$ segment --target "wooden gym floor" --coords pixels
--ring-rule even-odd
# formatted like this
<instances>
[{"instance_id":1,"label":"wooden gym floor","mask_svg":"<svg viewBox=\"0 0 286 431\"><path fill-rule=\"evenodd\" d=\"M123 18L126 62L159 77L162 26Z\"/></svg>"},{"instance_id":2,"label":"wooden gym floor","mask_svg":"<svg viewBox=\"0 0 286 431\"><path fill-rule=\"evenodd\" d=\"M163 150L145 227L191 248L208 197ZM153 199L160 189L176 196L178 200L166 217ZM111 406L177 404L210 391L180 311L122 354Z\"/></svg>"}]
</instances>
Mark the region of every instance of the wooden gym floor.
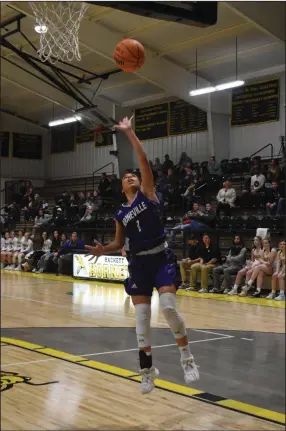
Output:
<instances>
[{"instance_id":1,"label":"wooden gym floor","mask_svg":"<svg viewBox=\"0 0 286 431\"><path fill-rule=\"evenodd\" d=\"M157 293L153 296L152 315L154 362L162 372L153 392L143 397L140 393L136 345L134 308L121 285L96 282L77 281L71 278L1 271L2 326L1 349L1 429L6 430L50 430L67 429L140 430L144 429L161 430L179 429L184 430L285 430L285 303L244 298L228 298L222 295L199 295L180 292L177 299L178 308L183 315L187 326L192 351L200 367L201 379L189 388L184 385L178 352L159 307Z\"/></svg>"}]
</instances>

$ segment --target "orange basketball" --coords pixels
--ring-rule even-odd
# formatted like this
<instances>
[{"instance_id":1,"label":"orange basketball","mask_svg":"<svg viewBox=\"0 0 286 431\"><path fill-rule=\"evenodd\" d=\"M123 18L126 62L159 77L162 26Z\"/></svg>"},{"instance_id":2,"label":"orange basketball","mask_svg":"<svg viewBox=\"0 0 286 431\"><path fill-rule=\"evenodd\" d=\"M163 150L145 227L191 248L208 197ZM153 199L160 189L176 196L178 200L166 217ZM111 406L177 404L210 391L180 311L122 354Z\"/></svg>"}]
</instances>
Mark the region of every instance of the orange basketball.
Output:
<instances>
[{"instance_id":1,"label":"orange basketball","mask_svg":"<svg viewBox=\"0 0 286 431\"><path fill-rule=\"evenodd\" d=\"M136 40L132 39L125 39L120 42L117 45L114 52L114 59L118 67L124 71L129 72L133 72L137 70L144 64L145 60L145 50L142 44Z\"/></svg>"}]
</instances>

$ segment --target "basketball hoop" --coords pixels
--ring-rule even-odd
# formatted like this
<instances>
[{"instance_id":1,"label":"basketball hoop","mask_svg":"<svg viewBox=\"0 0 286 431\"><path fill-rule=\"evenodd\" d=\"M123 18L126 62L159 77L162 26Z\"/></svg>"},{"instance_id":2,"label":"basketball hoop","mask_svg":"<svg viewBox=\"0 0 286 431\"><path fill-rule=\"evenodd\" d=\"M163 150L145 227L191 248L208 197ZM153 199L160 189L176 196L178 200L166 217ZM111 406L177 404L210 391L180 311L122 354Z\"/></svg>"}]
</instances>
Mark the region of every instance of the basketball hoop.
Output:
<instances>
[{"instance_id":1,"label":"basketball hoop","mask_svg":"<svg viewBox=\"0 0 286 431\"><path fill-rule=\"evenodd\" d=\"M42 62L49 61L54 64L59 60L67 61L71 62L75 59L80 61L81 57L79 49L79 28L84 15L88 8L88 4L84 2L56 1L48 2L37 1L33 2L29 2L36 19L35 31L40 35L40 49L37 51Z\"/></svg>"}]
</instances>

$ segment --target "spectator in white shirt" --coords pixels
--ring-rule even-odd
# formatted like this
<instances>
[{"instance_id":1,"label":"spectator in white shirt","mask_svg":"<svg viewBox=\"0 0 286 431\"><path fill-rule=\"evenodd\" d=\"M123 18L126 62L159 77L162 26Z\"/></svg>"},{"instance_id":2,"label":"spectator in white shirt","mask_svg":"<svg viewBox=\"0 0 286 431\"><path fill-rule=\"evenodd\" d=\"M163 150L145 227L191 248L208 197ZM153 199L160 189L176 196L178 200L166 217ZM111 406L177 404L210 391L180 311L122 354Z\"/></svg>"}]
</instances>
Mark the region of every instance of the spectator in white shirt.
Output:
<instances>
[{"instance_id":1,"label":"spectator in white shirt","mask_svg":"<svg viewBox=\"0 0 286 431\"><path fill-rule=\"evenodd\" d=\"M261 191L264 186L265 180L266 180L264 175L262 173L261 175L260 169L256 169L256 170L255 174L251 177L251 193L256 193L260 191Z\"/></svg>"},{"instance_id":2,"label":"spectator in white shirt","mask_svg":"<svg viewBox=\"0 0 286 431\"><path fill-rule=\"evenodd\" d=\"M234 188L232 188L232 184L230 178L223 183L223 188L218 191L217 198L218 203L216 211L216 216L219 217L221 209L222 210L223 210L226 216L230 217L231 215L231 210L235 205L236 196L236 192Z\"/></svg>"},{"instance_id":3,"label":"spectator in white shirt","mask_svg":"<svg viewBox=\"0 0 286 431\"><path fill-rule=\"evenodd\" d=\"M10 237L9 232L5 232L4 239L2 236L1 241L1 267L3 267L6 261L7 252L9 247L10 241Z\"/></svg>"},{"instance_id":4,"label":"spectator in white shirt","mask_svg":"<svg viewBox=\"0 0 286 431\"><path fill-rule=\"evenodd\" d=\"M30 238L30 233L28 232L26 232L24 236L24 240L23 240L21 249L19 253L15 256L14 254L13 259L13 263L15 266L15 270L17 271L21 271L22 269L21 265L24 261L26 255L32 251L33 251L33 243L31 239Z\"/></svg>"},{"instance_id":5,"label":"spectator in white shirt","mask_svg":"<svg viewBox=\"0 0 286 431\"><path fill-rule=\"evenodd\" d=\"M7 270L14 269L13 260L13 256L18 253L21 249L23 240L24 240L23 233L21 230L19 230L16 238L13 231L10 234L10 242L9 253L7 253L7 261L8 265L5 269Z\"/></svg>"}]
</instances>

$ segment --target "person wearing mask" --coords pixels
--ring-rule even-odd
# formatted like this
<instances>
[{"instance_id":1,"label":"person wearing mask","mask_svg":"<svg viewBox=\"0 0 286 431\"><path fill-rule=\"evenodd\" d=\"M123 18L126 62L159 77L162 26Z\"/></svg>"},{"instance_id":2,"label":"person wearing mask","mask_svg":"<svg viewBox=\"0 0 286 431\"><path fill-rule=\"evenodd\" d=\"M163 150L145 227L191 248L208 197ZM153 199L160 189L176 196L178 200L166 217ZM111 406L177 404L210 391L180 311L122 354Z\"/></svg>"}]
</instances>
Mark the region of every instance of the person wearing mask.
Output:
<instances>
[{"instance_id":1,"label":"person wearing mask","mask_svg":"<svg viewBox=\"0 0 286 431\"><path fill-rule=\"evenodd\" d=\"M259 260L259 264L253 268L246 272L246 283L242 288L241 292L239 296L243 297L247 296L249 290L257 278L256 290L252 297L260 297L263 283L263 279L265 275L272 275L273 271L274 263L277 255L277 251L273 248L271 248L270 240L268 238L264 238L262 242L262 254Z\"/></svg>"},{"instance_id":2,"label":"person wearing mask","mask_svg":"<svg viewBox=\"0 0 286 431\"><path fill-rule=\"evenodd\" d=\"M223 210L226 216L230 217L231 215L231 209L234 208L235 204L236 196L236 192L234 188L232 188L232 184L230 178L223 183L223 188L219 190L219 191L217 195L217 200L218 202L216 210L216 216L219 217L220 215L221 210Z\"/></svg>"},{"instance_id":3,"label":"person wearing mask","mask_svg":"<svg viewBox=\"0 0 286 431\"><path fill-rule=\"evenodd\" d=\"M205 233L202 239L203 243L200 249L200 258L199 262L192 265L190 273L190 287L185 290L192 291L196 290L198 275L201 272L201 288L198 293L208 293L208 277L210 272L214 269L220 258L220 254L218 248L213 244L209 235Z\"/></svg>"},{"instance_id":4,"label":"person wearing mask","mask_svg":"<svg viewBox=\"0 0 286 431\"><path fill-rule=\"evenodd\" d=\"M220 165L216 160L215 156L212 156L209 161L208 164L208 173L211 175L215 175L220 176L221 174L221 169Z\"/></svg>"},{"instance_id":5,"label":"person wearing mask","mask_svg":"<svg viewBox=\"0 0 286 431\"><path fill-rule=\"evenodd\" d=\"M190 283L187 279L187 271L191 270L192 265L199 262L200 260L200 244L195 235L193 233L188 240L188 245L187 258L182 260L181 264L180 265L180 271L182 282L180 286L179 285L179 289L186 289L190 287Z\"/></svg>"},{"instance_id":6,"label":"person wearing mask","mask_svg":"<svg viewBox=\"0 0 286 431\"><path fill-rule=\"evenodd\" d=\"M237 274L238 271L243 268L246 262L246 258L247 250L244 246L244 244L240 236L236 235L233 240L233 244L229 251L225 261L222 265L218 266L213 269L213 278L214 286L210 293L225 293L229 292L231 283L231 275ZM221 275L223 275L223 283L220 282Z\"/></svg>"},{"instance_id":7,"label":"person wearing mask","mask_svg":"<svg viewBox=\"0 0 286 431\"><path fill-rule=\"evenodd\" d=\"M13 260L14 268L15 271L21 271L22 267L21 266L25 259L26 255L33 251L33 242L30 238L30 234L31 233L27 232L24 234L24 238L20 252L16 255L13 256Z\"/></svg>"},{"instance_id":8,"label":"person wearing mask","mask_svg":"<svg viewBox=\"0 0 286 431\"><path fill-rule=\"evenodd\" d=\"M285 301L285 240L279 242L279 250L277 255L275 271L272 276L271 293L265 298L268 299L273 299L279 301ZM278 282L279 291L279 295L276 297L277 284Z\"/></svg>"},{"instance_id":9,"label":"person wearing mask","mask_svg":"<svg viewBox=\"0 0 286 431\"><path fill-rule=\"evenodd\" d=\"M167 176L168 169L174 169L174 164L172 160L170 160L169 154L166 154L164 157L165 160L162 166L162 170L165 176L166 174Z\"/></svg>"}]
</instances>

